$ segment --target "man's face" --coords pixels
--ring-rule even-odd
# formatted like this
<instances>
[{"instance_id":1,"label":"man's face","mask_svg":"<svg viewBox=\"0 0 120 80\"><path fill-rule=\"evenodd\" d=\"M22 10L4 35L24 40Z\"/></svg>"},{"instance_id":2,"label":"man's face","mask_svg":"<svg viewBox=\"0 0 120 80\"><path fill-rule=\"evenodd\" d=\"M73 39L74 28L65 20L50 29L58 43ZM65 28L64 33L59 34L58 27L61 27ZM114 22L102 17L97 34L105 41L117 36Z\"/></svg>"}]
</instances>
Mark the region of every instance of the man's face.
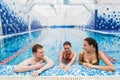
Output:
<instances>
[{"instance_id":1,"label":"man's face","mask_svg":"<svg viewBox=\"0 0 120 80\"><path fill-rule=\"evenodd\" d=\"M38 47L37 52L34 53L37 58L43 58L44 56L44 49L42 49L44 48L40 49Z\"/></svg>"}]
</instances>

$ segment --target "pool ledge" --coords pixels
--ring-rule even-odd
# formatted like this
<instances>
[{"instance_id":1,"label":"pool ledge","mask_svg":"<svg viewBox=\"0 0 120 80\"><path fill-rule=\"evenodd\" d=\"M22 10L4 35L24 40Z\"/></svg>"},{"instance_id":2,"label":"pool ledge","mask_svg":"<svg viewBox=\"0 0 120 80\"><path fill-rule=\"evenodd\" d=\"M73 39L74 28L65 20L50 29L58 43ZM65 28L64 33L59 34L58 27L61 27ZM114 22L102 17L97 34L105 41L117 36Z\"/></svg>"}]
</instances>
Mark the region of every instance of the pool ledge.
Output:
<instances>
[{"instance_id":1,"label":"pool ledge","mask_svg":"<svg viewBox=\"0 0 120 80\"><path fill-rule=\"evenodd\" d=\"M120 76L40 76L36 77L28 76L0 76L0 80L120 80Z\"/></svg>"}]
</instances>

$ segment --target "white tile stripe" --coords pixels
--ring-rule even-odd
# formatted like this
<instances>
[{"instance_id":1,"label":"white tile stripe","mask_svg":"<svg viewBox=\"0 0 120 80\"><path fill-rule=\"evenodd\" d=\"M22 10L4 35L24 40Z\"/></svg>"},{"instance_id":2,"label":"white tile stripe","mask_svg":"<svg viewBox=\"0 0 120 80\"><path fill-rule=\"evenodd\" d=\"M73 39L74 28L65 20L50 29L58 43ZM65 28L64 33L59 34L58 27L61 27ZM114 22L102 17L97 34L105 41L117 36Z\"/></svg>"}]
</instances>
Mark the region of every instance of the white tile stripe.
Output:
<instances>
[{"instance_id":1,"label":"white tile stripe","mask_svg":"<svg viewBox=\"0 0 120 80\"><path fill-rule=\"evenodd\" d=\"M0 80L120 80L120 76L40 76L36 77L28 76L0 76Z\"/></svg>"}]
</instances>

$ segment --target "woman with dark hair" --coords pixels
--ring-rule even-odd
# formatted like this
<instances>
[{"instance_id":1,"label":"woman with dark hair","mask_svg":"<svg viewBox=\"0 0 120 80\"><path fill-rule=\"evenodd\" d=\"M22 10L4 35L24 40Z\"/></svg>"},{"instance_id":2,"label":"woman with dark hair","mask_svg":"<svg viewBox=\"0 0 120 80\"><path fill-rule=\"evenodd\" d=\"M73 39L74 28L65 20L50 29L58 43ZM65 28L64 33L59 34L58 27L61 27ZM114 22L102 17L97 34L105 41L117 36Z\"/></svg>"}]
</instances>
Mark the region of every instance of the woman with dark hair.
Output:
<instances>
[{"instance_id":1,"label":"woman with dark hair","mask_svg":"<svg viewBox=\"0 0 120 80\"><path fill-rule=\"evenodd\" d=\"M70 42L69 41L65 41L63 45L64 49L60 54L59 63L60 64L59 67L64 70L66 71L66 70L70 69L70 67L74 62L76 58L76 53L72 51L71 47L72 47Z\"/></svg>"},{"instance_id":2,"label":"woman with dark hair","mask_svg":"<svg viewBox=\"0 0 120 80\"><path fill-rule=\"evenodd\" d=\"M103 70L111 71L115 71L115 69L111 62L108 60L104 53L98 50L98 45L96 41L92 38L87 37L89 38L84 39L84 48L83 46L84 50L84 51L81 52L79 56L79 64L83 64L85 67L90 68L95 68ZM106 66L99 66L99 59L101 59L105 62Z\"/></svg>"}]
</instances>

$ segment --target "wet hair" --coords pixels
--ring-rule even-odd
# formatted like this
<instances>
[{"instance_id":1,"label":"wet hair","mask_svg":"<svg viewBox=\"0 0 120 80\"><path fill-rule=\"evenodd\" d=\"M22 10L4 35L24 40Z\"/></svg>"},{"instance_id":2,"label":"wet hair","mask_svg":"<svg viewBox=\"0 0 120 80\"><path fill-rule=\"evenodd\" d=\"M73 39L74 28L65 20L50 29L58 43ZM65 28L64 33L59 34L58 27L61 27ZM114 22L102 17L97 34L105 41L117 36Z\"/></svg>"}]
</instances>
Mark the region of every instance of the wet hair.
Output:
<instances>
[{"instance_id":1,"label":"wet hair","mask_svg":"<svg viewBox=\"0 0 120 80\"><path fill-rule=\"evenodd\" d=\"M65 41L63 44L63 46L68 45L71 47L71 43L69 41Z\"/></svg>"},{"instance_id":2,"label":"wet hair","mask_svg":"<svg viewBox=\"0 0 120 80\"><path fill-rule=\"evenodd\" d=\"M92 46L96 49L96 53L95 51L97 58L98 63L99 65L99 60L98 55L99 57L98 52L98 45L96 41L97 40L92 39L94 38L86 37L88 38L83 39L88 42L89 45L94 45Z\"/></svg>"},{"instance_id":3,"label":"wet hair","mask_svg":"<svg viewBox=\"0 0 120 80\"><path fill-rule=\"evenodd\" d=\"M42 49L43 47L43 46L39 44L35 44L32 48L32 52L37 52L37 49Z\"/></svg>"}]
</instances>

